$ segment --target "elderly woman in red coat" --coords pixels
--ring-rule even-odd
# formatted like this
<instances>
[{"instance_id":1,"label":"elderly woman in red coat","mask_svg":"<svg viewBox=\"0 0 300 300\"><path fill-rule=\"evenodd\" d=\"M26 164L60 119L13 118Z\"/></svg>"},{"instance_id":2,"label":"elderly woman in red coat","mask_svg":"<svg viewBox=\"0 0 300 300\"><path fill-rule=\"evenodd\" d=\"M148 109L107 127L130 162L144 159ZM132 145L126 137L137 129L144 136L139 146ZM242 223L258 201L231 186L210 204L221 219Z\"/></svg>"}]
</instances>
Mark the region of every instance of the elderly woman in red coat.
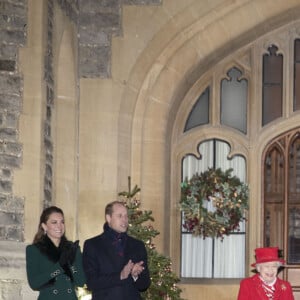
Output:
<instances>
[{"instance_id":1,"label":"elderly woman in red coat","mask_svg":"<svg viewBox=\"0 0 300 300\"><path fill-rule=\"evenodd\" d=\"M290 283L281 279L277 277L279 267L283 265L286 262L278 257L278 247L270 247L266 248L259 248L255 249L256 262L250 266L256 267L257 272L254 276L241 280L240 287L238 296L238 300L294 300L292 289Z\"/></svg>"}]
</instances>

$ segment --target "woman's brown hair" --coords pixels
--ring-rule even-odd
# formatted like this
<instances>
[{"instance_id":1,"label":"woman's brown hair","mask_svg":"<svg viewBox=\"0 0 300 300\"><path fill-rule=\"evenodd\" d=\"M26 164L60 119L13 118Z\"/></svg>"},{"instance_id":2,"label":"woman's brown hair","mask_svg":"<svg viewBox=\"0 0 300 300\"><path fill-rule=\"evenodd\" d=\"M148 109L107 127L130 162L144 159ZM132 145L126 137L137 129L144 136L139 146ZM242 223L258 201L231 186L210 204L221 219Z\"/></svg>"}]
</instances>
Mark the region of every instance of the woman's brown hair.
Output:
<instances>
[{"instance_id":1,"label":"woman's brown hair","mask_svg":"<svg viewBox=\"0 0 300 300\"><path fill-rule=\"evenodd\" d=\"M34 237L33 242L34 244L38 242L42 239L45 234L44 229L42 228L42 224L43 222L45 225L49 218L52 213L58 213L62 215L64 218L64 215L63 210L55 206L51 206L49 207L44 209L40 217L40 221L38 226L38 230Z\"/></svg>"}]
</instances>

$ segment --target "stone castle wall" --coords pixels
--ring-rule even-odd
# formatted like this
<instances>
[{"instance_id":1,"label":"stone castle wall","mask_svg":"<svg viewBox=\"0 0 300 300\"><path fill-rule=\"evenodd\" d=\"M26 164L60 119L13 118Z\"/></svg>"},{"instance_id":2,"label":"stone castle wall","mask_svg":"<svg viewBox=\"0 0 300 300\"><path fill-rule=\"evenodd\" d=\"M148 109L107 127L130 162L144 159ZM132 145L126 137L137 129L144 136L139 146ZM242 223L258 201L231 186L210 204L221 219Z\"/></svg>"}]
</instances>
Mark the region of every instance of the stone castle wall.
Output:
<instances>
[{"instance_id":1,"label":"stone castle wall","mask_svg":"<svg viewBox=\"0 0 300 300\"><path fill-rule=\"evenodd\" d=\"M23 109L23 83L24 79L19 67L19 50L26 45L27 37L28 10L33 9L29 5L34 5L34 1L24 0L0 0L0 300L15 300L32 299L36 297L36 293L30 290L27 283L26 274L24 231L24 206L29 199L14 193L14 173L16 169L22 169L23 155L23 146L19 139L20 125L19 119ZM43 166L44 179L42 188L43 196L41 207L49 206L53 201L53 153L55 146L52 136L53 117L53 110L55 110L53 58L52 37L55 18L52 7L57 4L68 18L74 22L78 29L78 78L109 78L111 74L111 37L122 34L122 5L155 5L160 4L162 0L123 0L37 0L43 1L47 7L45 39L46 43L44 58L44 78L46 99L43 120L43 140L41 152L44 153Z\"/></svg>"}]
</instances>

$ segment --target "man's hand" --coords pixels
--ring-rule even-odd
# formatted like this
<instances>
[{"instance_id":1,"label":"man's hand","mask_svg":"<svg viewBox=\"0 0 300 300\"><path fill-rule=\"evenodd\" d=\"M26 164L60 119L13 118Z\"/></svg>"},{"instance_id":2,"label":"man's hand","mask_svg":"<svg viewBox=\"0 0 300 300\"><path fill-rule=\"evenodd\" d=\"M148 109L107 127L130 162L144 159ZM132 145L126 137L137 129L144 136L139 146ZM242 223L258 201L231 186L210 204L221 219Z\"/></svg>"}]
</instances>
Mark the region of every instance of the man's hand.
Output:
<instances>
[{"instance_id":1,"label":"man's hand","mask_svg":"<svg viewBox=\"0 0 300 300\"><path fill-rule=\"evenodd\" d=\"M144 269L143 264L145 263L142 261L139 262L134 264L131 271L131 276L132 274L133 278L137 278L141 273Z\"/></svg>"},{"instance_id":2,"label":"man's hand","mask_svg":"<svg viewBox=\"0 0 300 300\"><path fill-rule=\"evenodd\" d=\"M120 279L122 280L127 279L133 268L134 264L130 259L128 262L123 268L120 274Z\"/></svg>"}]
</instances>

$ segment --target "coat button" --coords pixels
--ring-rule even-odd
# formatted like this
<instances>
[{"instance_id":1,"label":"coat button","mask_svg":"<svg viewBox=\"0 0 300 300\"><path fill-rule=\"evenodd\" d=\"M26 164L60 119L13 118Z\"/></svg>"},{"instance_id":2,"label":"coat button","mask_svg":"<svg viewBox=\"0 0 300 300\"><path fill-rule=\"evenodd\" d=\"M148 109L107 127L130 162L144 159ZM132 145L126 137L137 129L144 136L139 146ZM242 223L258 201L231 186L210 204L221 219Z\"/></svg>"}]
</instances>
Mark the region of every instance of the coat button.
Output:
<instances>
[{"instance_id":1,"label":"coat button","mask_svg":"<svg viewBox=\"0 0 300 300\"><path fill-rule=\"evenodd\" d=\"M56 270L50 274L51 277L55 277L59 275L60 274L60 270L58 270L60 269Z\"/></svg>"},{"instance_id":2,"label":"coat button","mask_svg":"<svg viewBox=\"0 0 300 300\"><path fill-rule=\"evenodd\" d=\"M67 291L68 293L72 293L72 289L69 288Z\"/></svg>"},{"instance_id":3,"label":"coat button","mask_svg":"<svg viewBox=\"0 0 300 300\"><path fill-rule=\"evenodd\" d=\"M58 294L58 290L56 289L54 289L53 292L53 294L56 294L54 295Z\"/></svg>"}]
</instances>

